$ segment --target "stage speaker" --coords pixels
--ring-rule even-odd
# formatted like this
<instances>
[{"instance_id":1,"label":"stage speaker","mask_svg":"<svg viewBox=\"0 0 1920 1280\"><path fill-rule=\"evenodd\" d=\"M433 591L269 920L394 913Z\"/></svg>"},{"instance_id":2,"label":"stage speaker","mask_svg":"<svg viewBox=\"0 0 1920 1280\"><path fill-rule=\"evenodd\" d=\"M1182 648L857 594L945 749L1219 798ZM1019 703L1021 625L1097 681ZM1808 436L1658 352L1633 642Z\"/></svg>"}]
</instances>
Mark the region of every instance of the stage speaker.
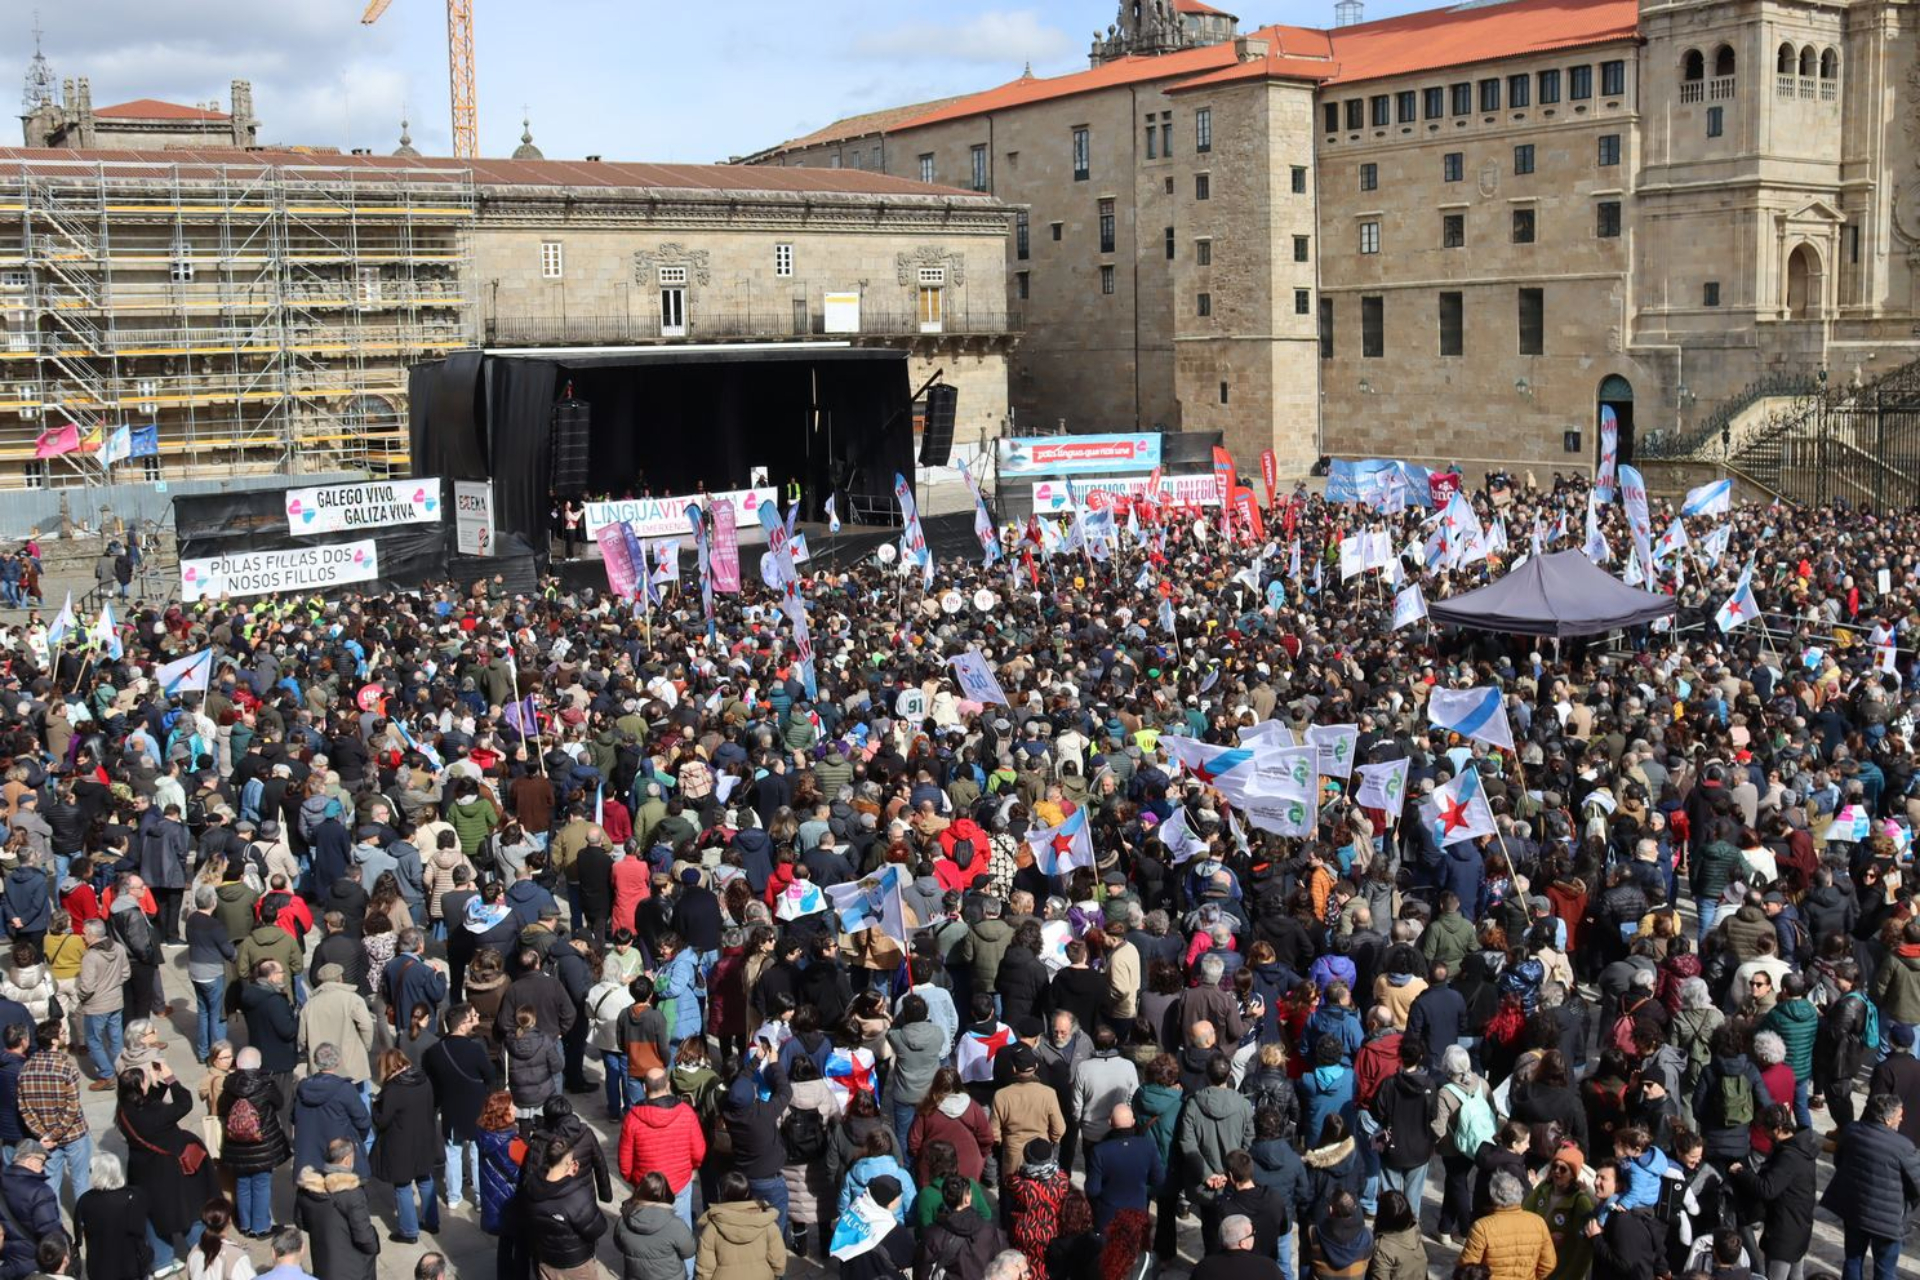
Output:
<instances>
[{"instance_id":1,"label":"stage speaker","mask_svg":"<svg viewBox=\"0 0 1920 1280\"><path fill-rule=\"evenodd\" d=\"M553 492L562 495L584 493L591 484L590 457L590 404L570 397L559 401L554 405L550 438L550 484Z\"/></svg>"},{"instance_id":2,"label":"stage speaker","mask_svg":"<svg viewBox=\"0 0 1920 1280\"><path fill-rule=\"evenodd\" d=\"M942 467L948 464L952 448L957 402L957 389L944 383L937 383L927 389L925 396L926 406L922 448L918 464L925 467Z\"/></svg>"}]
</instances>

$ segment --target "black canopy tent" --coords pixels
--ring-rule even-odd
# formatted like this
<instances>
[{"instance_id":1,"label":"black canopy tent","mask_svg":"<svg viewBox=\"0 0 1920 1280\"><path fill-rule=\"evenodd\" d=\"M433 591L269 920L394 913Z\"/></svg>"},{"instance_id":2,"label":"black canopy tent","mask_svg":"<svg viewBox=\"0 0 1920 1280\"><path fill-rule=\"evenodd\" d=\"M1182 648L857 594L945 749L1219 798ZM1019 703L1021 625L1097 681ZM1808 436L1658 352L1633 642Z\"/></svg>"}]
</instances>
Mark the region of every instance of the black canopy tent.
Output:
<instances>
[{"instance_id":1,"label":"black canopy tent","mask_svg":"<svg viewBox=\"0 0 1920 1280\"><path fill-rule=\"evenodd\" d=\"M1429 618L1436 623L1500 632L1567 638L1595 634L1646 623L1675 612L1674 598L1628 586L1597 566L1583 552L1570 550L1529 558L1511 572L1484 587L1429 606Z\"/></svg>"}]
</instances>

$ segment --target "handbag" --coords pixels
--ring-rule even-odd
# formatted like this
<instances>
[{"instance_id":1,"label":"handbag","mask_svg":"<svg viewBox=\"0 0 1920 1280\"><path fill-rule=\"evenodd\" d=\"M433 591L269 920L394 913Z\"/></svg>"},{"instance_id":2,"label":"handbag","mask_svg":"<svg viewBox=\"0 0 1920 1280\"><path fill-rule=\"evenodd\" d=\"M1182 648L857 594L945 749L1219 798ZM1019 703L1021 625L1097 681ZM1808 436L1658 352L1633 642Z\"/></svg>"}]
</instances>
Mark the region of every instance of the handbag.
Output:
<instances>
[{"instance_id":1,"label":"handbag","mask_svg":"<svg viewBox=\"0 0 1920 1280\"><path fill-rule=\"evenodd\" d=\"M199 1171L208 1156L207 1147L198 1140L189 1137L180 1151L174 1156L183 1175L191 1178ZM169 1152L141 1137L126 1120L122 1114L118 1119L119 1127L128 1138L149 1152L165 1155Z\"/></svg>"}]
</instances>

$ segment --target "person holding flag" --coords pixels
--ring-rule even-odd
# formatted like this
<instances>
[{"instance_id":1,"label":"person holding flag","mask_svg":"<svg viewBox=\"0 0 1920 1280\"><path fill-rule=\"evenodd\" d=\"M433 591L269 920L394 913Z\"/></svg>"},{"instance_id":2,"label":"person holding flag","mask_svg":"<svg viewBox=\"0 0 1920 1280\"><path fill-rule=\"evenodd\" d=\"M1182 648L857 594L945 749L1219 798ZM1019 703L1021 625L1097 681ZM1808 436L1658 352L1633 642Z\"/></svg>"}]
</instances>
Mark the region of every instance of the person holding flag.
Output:
<instances>
[{"instance_id":1,"label":"person holding flag","mask_svg":"<svg viewBox=\"0 0 1920 1280\"><path fill-rule=\"evenodd\" d=\"M1715 615L1716 626L1723 632L1730 632L1748 624L1755 619L1759 611L1751 585L1753 565L1750 561L1743 570L1731 596L1720 606Z\"/></svg>"}]
</instances>

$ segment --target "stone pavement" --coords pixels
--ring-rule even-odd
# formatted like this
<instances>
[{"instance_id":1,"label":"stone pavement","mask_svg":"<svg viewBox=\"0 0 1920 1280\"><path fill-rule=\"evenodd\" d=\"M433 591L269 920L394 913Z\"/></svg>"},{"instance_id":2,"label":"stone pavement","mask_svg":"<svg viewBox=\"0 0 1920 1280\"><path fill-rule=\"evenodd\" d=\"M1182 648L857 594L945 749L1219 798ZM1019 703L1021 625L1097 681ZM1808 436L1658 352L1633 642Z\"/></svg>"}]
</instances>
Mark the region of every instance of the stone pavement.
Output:
<instances>
[{"instance_id":1,"label":"stone pavement","mask_svg":"<svg viewBox=\"0 0 1920 1280\"><path fill-rule=\"evenodd\" d=\"M479 1230L477 1206L470 1201L462 1210L442 1213L442 1230L438 1237L423 1235L419 1245L405 1246L383 1238L394 1229L393 1196L385 1184L374 1182L368 1188L374 1219L383 1239L379 1270L380 1280L407 1280L422 1253L436 1247L454 1263L454 1275L491 1276L495 1240ZM163 975L166 994L175 1001L167 1057L178 1077L196 1095L204 1073L193 1059L193 997L185 970L185 947L169 947ZM1837 1224L1823 1214L1816 1217L1814 1245L1806 1263L1808 1280L1827 1273L1839 1274L1842 1257L1842 1234ZM82 1095L96 1146L125 1156L125 1141L113 1129L113 1094L87 1092ZM603 1094L575 1096L577 1109L604 1139L610 1167L617 1166L617 1127L605 1117ZM1198 1222L1190 1217L1180 1225L1181 1260L1161 1266L1155 1274L1177 1279L1185 1275L1199 1249ZM290 1175L284 1166L275 1176L274 1206L276 1221L291 1222L293 1195ZM1437 1241L1428 1240L1431 1274L1444 1280L1450 1274L1456 1250ZM620 1275L620 1259L610 1224L598 1256L611 1275ZM789 1266L788 1276L808 1278L835 1274L816 1258ZM1427 1179L1426 1220L1431 1223L1438 1211L1441 1179L1436 1175ZM259 1267L271 1264L266 1245L262 1243L249 1247ZM616 1171L614 1175L616 1203L605 1207L616 1213L627 1192ZM1822 1189L1832 1172L1830 1156L1821 1156L1818 1178ZM244 1024L235 1019L228 1031L236 1045L244 1045ZM1825 1112L1815 1112L1816 1126L1824 1129L1828 1123ZM384 1021L376 1020L376 1036L385 1036ZM589 1077L598 1081L597 1066L589 1065ZM199 1107L190 1123L198 1130Z\"/></svg>"}]
</instances>

